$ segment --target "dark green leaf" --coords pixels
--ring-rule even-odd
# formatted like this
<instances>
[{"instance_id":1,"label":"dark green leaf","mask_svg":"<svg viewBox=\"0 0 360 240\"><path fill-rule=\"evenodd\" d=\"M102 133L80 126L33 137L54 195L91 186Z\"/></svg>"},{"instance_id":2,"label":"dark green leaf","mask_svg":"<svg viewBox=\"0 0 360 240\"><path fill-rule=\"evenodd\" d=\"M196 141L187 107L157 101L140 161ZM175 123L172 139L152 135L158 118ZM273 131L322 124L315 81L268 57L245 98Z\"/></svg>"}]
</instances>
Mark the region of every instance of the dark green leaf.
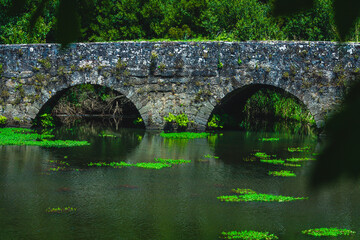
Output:
<instances>
[{"instance_id":1,"label":"dark green leaf","mask_svg":"<svg viewBox=\"0 0 360 240\"><path fill-rule=\"evenodd\" d=\"M335 18L335 22L341 39L344 40L354 26L356 21L360 15L360 1L356 0L335 0L334 4Z\"/></svg>"},{"instance_id":2,"label":"dark green leaf","mask_svg":"<svg viewBox=\"0 0 360 240\"><path fill-rule=\"evenodd\" d=\"M273 14L276 16L289 15L297 13L303 11L308 10L312 8L314 4L314 0L274 0L273 5Z\"/></svg>"},{"instance_id":3,"label":"dark green leaf","mask_svg":"<svg viewBox=\"0 0 360 240\"><path fill-rule=\"evenodd\" d=\"M80 17L77 10L77 0L61 0L59 6L57 17L57 38L58 42L63 46L61 47L66 47L69 43L77 41L81 34L80 27Z\"/></svg>"}]
</instances>

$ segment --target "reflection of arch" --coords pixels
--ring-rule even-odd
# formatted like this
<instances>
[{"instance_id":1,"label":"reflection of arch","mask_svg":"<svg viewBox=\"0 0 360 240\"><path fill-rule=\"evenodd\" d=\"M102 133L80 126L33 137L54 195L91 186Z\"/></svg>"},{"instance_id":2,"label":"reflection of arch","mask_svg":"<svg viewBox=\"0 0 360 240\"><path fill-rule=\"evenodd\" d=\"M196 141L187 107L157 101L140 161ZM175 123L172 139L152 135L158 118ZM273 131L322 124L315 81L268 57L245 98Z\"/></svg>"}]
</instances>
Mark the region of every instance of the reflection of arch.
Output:
<instances>
[{"instance_id":1,"label":"reflection of arch","mask_svg":"<svg viewBox=\"0 0 360 240\"><path fill-rule=\"evenodd\" d=\"M272 90L281 94L292 98L298 103L310 112L311 115L314 116L314 113L310 110L312 110L307 103L307 102L302 100L302 96L301 92L292 92L285 90L282 88L271 85L265 84L250 84L243 86L232 91L224 96L219 103L215 106L211 112L208 117L208 122L213 114L218 114L224 112L228 113L241 114L242 111L247 100L254 94L258 91L262 89L267 89Z\"/></svg>"},{"instance_id":2,"label":"reflection of arch","mask_svg":"<svg viewBox=\"0 0 360 240\"><path fill-rule=\"evenodd\" d=\"M52 112L52 110L63 96L72 88L76 87L77 86L88 84L89 83L85 83L83 84L79 84L65 87L57 91L52 93L52 97L50 95L46 101L47 96L43 97L38 104L40 107L39 111L38 111L34 117L35 118L39 116L44 113L48 113ZM90 84L96 88L104 88L108 90L110 90L116 93L116 95L123 96L127 101L126 106L125 115L130 112L137 118L137 116L142 117L140 112L138 110L134 103L124 94L123 94L116 90L106 86L104 86L97 84Z\"/></svg>"}]
</instances>

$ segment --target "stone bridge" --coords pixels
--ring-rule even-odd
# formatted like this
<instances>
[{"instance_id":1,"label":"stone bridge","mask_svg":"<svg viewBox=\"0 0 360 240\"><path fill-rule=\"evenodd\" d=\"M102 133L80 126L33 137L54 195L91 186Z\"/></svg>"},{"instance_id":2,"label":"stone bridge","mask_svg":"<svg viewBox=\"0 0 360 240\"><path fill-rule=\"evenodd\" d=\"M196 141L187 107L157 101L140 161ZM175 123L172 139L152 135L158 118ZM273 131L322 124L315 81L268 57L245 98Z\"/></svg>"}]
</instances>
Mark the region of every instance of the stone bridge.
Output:
<instances>
[{"instance_id":1,"label":"stone bridge","mask_svg":"<svg viewBox=\"0 0 360 240\"><path fill-rule=\"evenodd\" d=\"M339 103L345 88L360 72L360 45L351 43L347 44L340 44L329 42L281 42L277 41L263 42L146 42L86 43L73 44L67 49L62 50L58 44L0 45L0 115L28 123L35 118L46 102L56 99L67 89L75 85L90 83L108 87L126 96L135 105L142 117L147 128L163 128L164 122L163 117L169 113L186 113L197 129L204 129L213 110L228 96L239 94L249 86L272 86L290 93L304 103L314 117L318 126L322 126L325 115Z\"/></svg>"}]
</instances>

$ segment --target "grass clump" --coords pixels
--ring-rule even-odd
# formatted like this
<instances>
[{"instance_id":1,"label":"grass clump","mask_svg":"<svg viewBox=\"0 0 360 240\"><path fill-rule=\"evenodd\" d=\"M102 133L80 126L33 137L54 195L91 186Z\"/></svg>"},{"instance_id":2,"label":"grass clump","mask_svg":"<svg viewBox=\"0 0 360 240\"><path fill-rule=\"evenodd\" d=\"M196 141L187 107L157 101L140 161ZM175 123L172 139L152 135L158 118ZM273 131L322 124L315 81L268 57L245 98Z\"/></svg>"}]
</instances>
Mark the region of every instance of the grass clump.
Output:
<instances>
[{"instance_id":1,"label":"grass clump","mask_svg":"<svg viewBox=\"0 0 360 240\"><path fill-rule=\"evenodd\" d=\"M209 154L207 154L202 157L207 158L211 158L218 159L219 157L218 156L214 156Z\"/></svg>"},{"instance_id":2,"label":"grass clump","mask_svg":"<svg viewBox=\"0 0 360 240\"><path fill-rule=\"evenodd\" d=\"M101 137L105 138L106 137L117 138L117 136L111 134L107 134L103 132L102 132L98 135Z\"/></svg>"},{"instance_id":3,"label":"grass clump","mask_svg":"<svg viewBox=\"0 0 360 240\"><path fill-rule=\"evenodd\" d=\"M50 207L46 209L46 212L49 213L64 213L73 212L77 210L76 208L71 207L59 208L61 207L55 208L50 208Z\"/></svg>"},{"instance_id":4,"label":"grass clump","mask_svg":"<svg viewBox=\"0 0 360 240\"><path fill-rule=\"evenodd\" d=\"M171 133L166 133L162 132L161 134L160 132L160 136L166 138L184 139L189 139L202 138L206 138L211 134L209 133L204 132L200 133L189 132Z\"/></svg>"},{"instance_id":5,"label":"grass clump","mask_svg":"<svg viewBox=\"0 0 360 240\"><path fill-rule=\"evenodd\" d=\"M222 232L221 234L221 238L226 239L235 239L254 240L269 240L278 239L278 237L277 236L273 234L269 234L269 232L259 232L250 230L250 231L244 230L246 231L237 232L239 231Z\"/></svg>"},{"instance_id":6,"label":"grass clump","mask_svg":"<svg viewBox=\"0 0 360 240\"><path fill-rule=\"evenodd\" d=\"M269 173L268 174L273 176L286 177L296 177L296 174L290 171L284 170L280 170L282 171L269 171Z\"/></svg>"},{"instance_id":7,"label":"grass clump","mask_svg":"<svg viewBox=\"0 0 360 240\"><path fill-rule=\"evenodd\" d=\"M58 148L63 147L67 147L84 146L91 144L86 141L60 140L49 140L55 136L46 134L39 134L34 132L33 130L20 128L3 128L0 132L0 145L20 145L18 146L25 145L31 146L52 147L56 147Z\"/></svg>"},{"instance_id":8,"label":"grass clump","mask_svg":"<svg viewBox=\"0 0 360 240\"><path fill-rule=\"evenodd\" d=\"M269 142L275 141L279 141L279 138L261 138L258 140L263 141L271 141Z\"/></svg>"},{"instance_id":9,"label":"grass clump","mask_svg":"<svg viewBox=\"0 0 360 240\"><path fill-rule=\"evenodd\" d=\"M314 228L316 229L311 229L302 231L303 235L304 234L310 235L318 237L325 236L329 236L334 237L342 235L347 236L352 235L350 234L354 234L357 232L346 229L330 228Z\"/></svg>"},{"instance_id":10,"label":"grass clump","mask_svg":"<svg viewBox=\"0 0 360 240\"><path fill-rule=\"evenodd\" d=\"M310 147L291 147L293 148L288 148L288 151L291 152L308 152L310 149Z\"/></svg>"},{"instance_id":11,"label":"grass clump","mask_svg":"<svg viewBox=\"0 0 360 240\"><path fill-rule=\"evenodd\" d=\"M176 159L169 159L155 158L155 161L158 162L164 163L175 164L179 164L190 163L191 161L192 160Z\"/></svg>"},{"instance_id":12,"label":"grass clump","mask_svg":"<svg viewBox=\"0 0 360 240\"><path fill-rule=\"evenodd\" d=\"M290 158L286 159L286 161L291 162L296 162L309 161L316 160L313 158Z\"/></svg>"},{"instance_id":13,"label":"grass clump","mask_svg":"<svg viewBox=\"0 0 360 240\"><path fill-rule=\"evenodd\" d=\"M260 159L260 162L273 164L277 165L278 164L284 164L285 162L284 160L278 159Z\"/></svg>"}]
</instances>

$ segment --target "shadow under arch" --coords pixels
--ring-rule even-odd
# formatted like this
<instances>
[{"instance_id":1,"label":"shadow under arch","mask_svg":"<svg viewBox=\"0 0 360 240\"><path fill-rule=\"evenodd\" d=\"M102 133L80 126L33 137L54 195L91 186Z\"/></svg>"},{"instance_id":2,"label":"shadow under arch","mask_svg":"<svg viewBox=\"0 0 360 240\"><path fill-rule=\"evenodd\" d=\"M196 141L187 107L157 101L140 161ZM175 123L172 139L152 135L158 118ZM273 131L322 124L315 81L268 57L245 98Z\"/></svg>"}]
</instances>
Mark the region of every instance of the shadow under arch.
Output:
<instances>
[{"instance_id":1,"label":"shadow under arch","mask_svg":"<svg viewBox=\"0 0 360 240\"><path fill-rule=\"evenodd\" d=\"M139 122L135 124L134 121L142 117L140 113L133 102L123 94L109 87L96 84L83 83L85 84L79 84L67 87L58 91L46 102L42 106L38 112L34 120L38 121L39 117L45 113L49 114L53 112L53 110L62 98L66 96L69 91L78 87L88 85L94 87L94 91L102 90L105 94L111 92L125 100L123 105L121 107L121 114L112 115L108 114L104 115L100 114L96 114L97 120L111 119L115 120L116 119L126 119L126 121L123 121L124 126L119 126L122 127L141 128L145 129L145 125L143 121ZM90 113L89 114L73 115L74 118L78 117L82 118L89 117L94 117L94 114ZM60 122L58 117L54 116L57 118L57 122ZM115 124L118 125L119 123L115 121ZM118 128L118 126L115 127Z\"/></svg>"},{"instance_id":2,"label":"shadow under arch","mask_svg":"<svg viewBox=\"0 0 360 240\"><path fill-rule=\"evenodd\" d=\"M293 99L300 107L306 111L310 112L308 108L305 103L300 100L297 96L281 88L272 85L262 84L250 84L239 88L234 90L226 95L215 107L209 117L208 122L211 121L213 115L224 115L231 116L227 119L228 123L224 125L224 129L231 130L244 130L244 127L239 125L240 122L245 119L246 115L243 110L245 106L248 99L256 93L261 90L269 90L278 93L282 96ZM266 130L271 131L271 129L275 127L273 123L277 123L275 119L260 119L265 120L264 123L269 123L268 126L260 126L261 130ZM291 125L298 124L297 122L287 121ZM274 120L275 122L269 122ZM206 128L209 129L209 127Z\"/></svg>"}]
</instances>

